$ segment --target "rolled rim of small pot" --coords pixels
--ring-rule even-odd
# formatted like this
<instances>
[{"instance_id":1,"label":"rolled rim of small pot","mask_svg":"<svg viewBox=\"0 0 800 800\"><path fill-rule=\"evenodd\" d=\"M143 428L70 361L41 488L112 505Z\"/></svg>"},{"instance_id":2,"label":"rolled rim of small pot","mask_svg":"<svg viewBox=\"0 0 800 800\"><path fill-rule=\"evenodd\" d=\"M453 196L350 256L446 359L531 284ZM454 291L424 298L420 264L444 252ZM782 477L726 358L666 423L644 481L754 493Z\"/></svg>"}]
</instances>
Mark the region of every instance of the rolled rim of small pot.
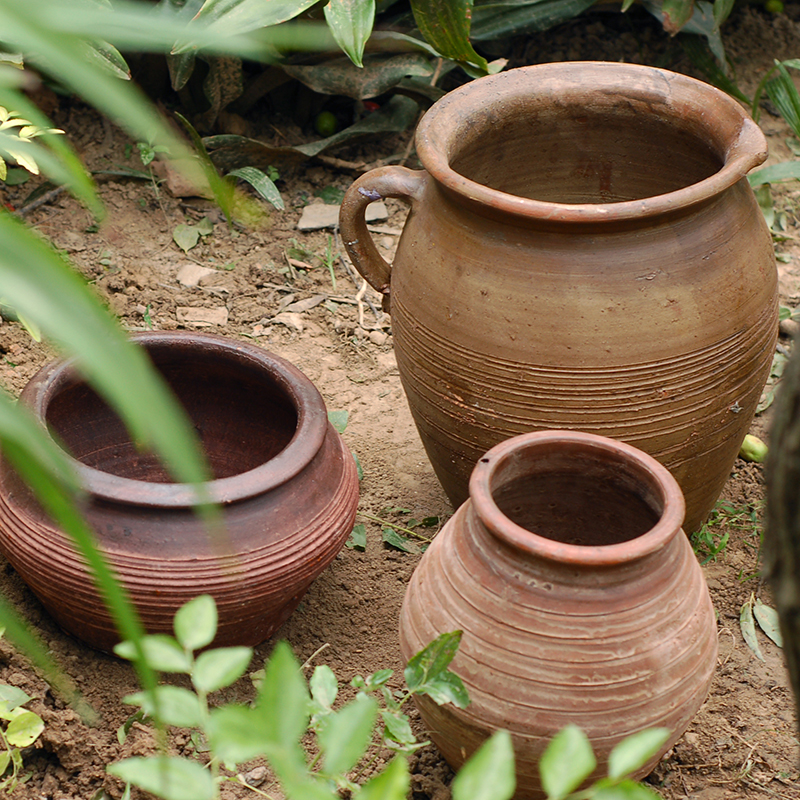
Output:
<instances>
[{"instance_id":1,"label":"rolled rim of small pot","mask_svg":"<svg viewBox=\"0 0 800 800\"><path fill-rule=\"evenodd\" d=\"M681 532L685 513L685 503L681 489L669 471L652 457L635 447L609 438L578 431L550 430L519 435L496 445L479 460L471 475L469 486L471 503L479 519L493 535L515 548L545 559L574 565L595 566L616 565L641 559L658 551ZM515 523L502 512L495 501L493 493L493 480L501 469L522 452L551 448L555 445L579 446L604 458L626 464L630 472L634 470L657 494L661 507L658 520L650 530L630 540L608 545L579 545L560 542L537 534Z\"/></svg>"},{"instance_id":2,"label":"rolled rim of small pot","mask_svg":"<svg viewBox=\"0 0 800 800\"><path fill-rule=\"evenodd\" d=\"M739 181L751 170L766 160L769 150L764 134L736 100L711 85L678 73L644 65L586 61L549 63L518 68L484 77L460 87L441 98L426 113L416 131L416 151L425 169L440 184L465 199L498 211L526 218L556 222L593 223L646 218L682 209L713 198ZM490 97L502 112L548 91L559 95L559 102L563 102L568 90L575 93L591 91L604 98L618 96L624 100L640 102L652 109L659 108L677 118L691 108L696 126L707 134L723 164L717 172L700 181L668 193L618 202L573 204L543 201L522 197L491 188L461 175L450 166L453 157L469 139L478 139L494 122L487 117Z\"/></svg>"},{"instance_id":3,"label":"rolled rim of small pot","mask_svg":"<svg viewBox=\"0 0 800 800\"><path fill-rule=\"evenodd\" d=\"M297 425L291 440L278 454L256 467L233 476L210 480L204 484L207 498L215 503L228 504L272 490L292 479L308 465L322 446L329 426L324 400L312 382L290 362L259 347L217 335L184 331L155 331L133 334L130 340L146 346L181 345L186 348L199 344L262 368L285 394L297 412ZM93 497L113 502L150 507L187 508L197 505L200 499L197 488L191 484L149 482L114 475L84 464L62 448L86 492ZM22 393L39 421L47 428L46 417L49 402L59 389L76 380L75 359L56 360L45 366Z\"/></svg>"}]
</instances>

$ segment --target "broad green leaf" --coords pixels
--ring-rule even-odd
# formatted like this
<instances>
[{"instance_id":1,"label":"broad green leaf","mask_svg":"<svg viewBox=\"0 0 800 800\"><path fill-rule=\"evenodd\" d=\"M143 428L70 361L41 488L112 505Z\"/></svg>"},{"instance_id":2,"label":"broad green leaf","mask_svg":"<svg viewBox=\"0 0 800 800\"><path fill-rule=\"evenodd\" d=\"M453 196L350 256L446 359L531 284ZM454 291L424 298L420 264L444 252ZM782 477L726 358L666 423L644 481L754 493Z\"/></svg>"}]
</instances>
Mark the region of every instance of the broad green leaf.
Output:
<instances>
[{"instance_id":1,"label":"broad green leaf","mask_svg":"<svg viewBox=\"0 0 800 800\"><path fill-rule=\"evenodd\" d=\"M593 0L531 0L527 3L516 0L477 0L472 13L471 37L473 41L485 41L547 30L579 15L593 4Z\"/></svg>"},{"instance_id":2,"label":"broad green leaf","mask_svg":"<svg viewBox=\"0 0 800 800\"><path fill-rule=\"evenodd\" d=\"M220 648L204 652L197 657L192 674L192 682L198 690L209 693L231 685L245 673L252 657L252 649L248 647L232 647Z\"/></svg>"},{"instance_id":3,"label":"broad green leaf","mask_svg":"<svg viewBox=\"0 0 800 800\"><path fill-rule=\"evenodd\" d=\"M433 678L416 689L416 693L428 695L440 706L450 702L459 708L466 708L469 704L469 695L460 677L451 671Z\"/></svg>"},{"instance_id":4,"label":"broad green leaf","mask_svg":"<svg viewBox=\"0 0 800 800\"><path fill-rule=\"evenodd\" d=\"M197 762L181 758L162 755L148 758L136 757L123 760L107 767L109 773L146 791L157 795L165 800L213 800L216 796L216 788L210 772Z\"/></svg>"},{"instance_id":5,"label":"broad green leaf","mask_svg":"<svg viewBox=\"0 0 800 800\"><path fill-rule=\"evenodd\" d=\"M0 684L0 701L4 702L7 709L12 710L22 705L32 699L25 692L17 687L4 684Z\"/></svg>"},{"instance_id":6,"label":"broad green leaf","mask_svg":"<svg viewBox=\"0 0 800 800\"><path fill-rule=\"evenodd\" d=\"M555 735L544 752L539 764L539 769L543 788L548 796L548 800L561 800L575 790L595 769L596 761L588 739L581 729L574 725L568 725Z\"/></svg>"},{"instance_id":7,"label":"broad green leaf","mask_svg":"<svg viewBox=\"0 0 800 800\"><path fill-rule=\"evenodd\" d=\"M200 20L220 20L225 22L229 29L235 29L242 33L258 29L274 26L294 18L315 4L316 0L258 0L206 0L196 18Z\"/></svg>"},{"instance_id":8,"label":"broad green leaf","mask_svg":"<svg viewBox=\"0 0 800 800\"><path fill-rule=\"evenodd\" d=\"M7 750L2 750L0 753L0 776L2 776L5 772L9 765L11 760L11 753Z\"/></svg>"},{"instance_id":9,"label":"broad green leaf","mask_svg":"<svg viewBox=\"0 0 800 800\"><path fill-rule=\"evenodd\" d=\"M393 528L385 527L382 531L382 541L391 547L412 554L419 554L420 550L418 546Z\"/></svg>"},{"instance_id":10,"label":"broad green leaf","mask_svg":"<svg viewBox=\"0 0 800 800\"><path fill-rule=\"evenodd\" d=\"M206 730L212 752L224 763L241 763L264 754L272 744L268 740L266 728L263 718L250 707L229 704L211 710Z\"/></svg>"},{"instance_id":11,"label":"broad green leaf","mask_svg":"<svg viewBox=\"0 0 800 800\"><path fill-rule=\"evenodd\" d=\"M760 648L757 637L753 613L753 598L752 597L742 605L740 612L740 626L745 642L754 654L760 661L764 662L765 660Z\"/></svg>"},{"instance_id":12,"label":"broad green leaf","mask_svg":"<svg viewBox=\"0 0 800 800\"><path fill-rule=\"evenodd\" d=\"M354 526L348 539L345 543L345 546L351 549L362 551L362 552L366 550L366 528L363 523L359 523Z\"/></svg>"},{"instance_id":13,"label":"broad green leaf","mask_svg":"<svg viewBox=\"0 0 800 800\"><path fill-rule=\"evenodd\" d=\"M10 744L17 747L27 747L35 741L45 728L44 723L38 715L30 711L23 711L10 721L5 732L5 737Z\"/></svg>"},{"instance_id":14,"label":"broad green leaf","mask_svg":"<svg viewBox=\"0 0 800 800\"><path fill-rule=\"evenodd\" d=\"M141 644L146 663L154 670L162 672L175 673L189 673L192 666L190 659L178 643L172 637L162 634L154 634L141 637ZM138 655L134 641L123 641L114 647L114 652L117 656L130 660L135 660Z\"/></svg>"},{"instance_id":15,"label":"broad green leaf","mask_svg":"<svg viewBox=\"0 0 800 800\"><path fill-rule=\"evenodd\" d=\"M456 61L470 63L485 73L489 67L486 60L475 51L469 41L472 12L472 0L412 0L412 9L416 24L426 40L437 49L442 56Z\"/></svg>"},{"instance_id":16,"label":"broad green leaf","mask_svg":"<svg viewBox=\"0 0 800 800\"><path fill-rule=\"evenodd\" d=\"M348 423L349 413L347 410L328 411L328 419L331 424L340 434L344 433Z\"/></svg>"},{"instance_id":17,"label":"broad green leaf","mask_svg":"<svg viewBox=\"0 0 800 800\"><path fill-rule=\"evenodd\" d=\"M365 682L366 690L373 690L382 686L388 682L388 681L395 672L391 669L380 669L368 676Z\"/></svg>"},{"instance_id":18,"label":"broad green leaf","mask_svg":"<svg viewBox=\"0 0 800 800\"><path fill-rule=\"evenodd\" d=\"M406 715L401 712L395 712L385 709L381 711L381 717L385 727L385 737L402 745L414 744L416 739L410 726L410 723Z\"/></svg>"},{"instance_id":19,"label":"broad green leaf","mask_svg":"<svg viewBox=\"0 0 800 800\"><path fill-rule=\"evenodd\" d=\"M713 0L713 14L716 26L718 28L726 21L734 7L734 0Z\"/></svg>"},{"instance_id":20,"label":"broad green leaf","mask_svg":"<svg viewBox=\"0 0 800 800\"><path fill-rule=\"evenodd\" d=\"M771 188L769 184L765 184L755 189L755 195L759 206L763 215L768 228L772 229L774 224L775 214Z\"/></svg>"},{"instance_id":21,"label":"broad green leaf","mask_svg":"<svg viewBox=\"0 0 800 800\"><path fill-rule=\"evenodd\" d=\"M342 49L356 66L362 67L365 45L371 34L375 17L375 0L329 0L324 9L325 18L336 41Z\"/></svg>"},{"instance_id":22,"label":"broad green leaf","mask_svg":"<svg viewBox=\"0 0 800 800\"><path fill-rule=\"evenodd\" d=\"M753 609L754 616L760 627L769 638L779 647L783 648L783 641L780 629L780 624L777 611L771 607L764 604L758 597L754 602Z\"/></svg>"},{"instance_id":23,"label":"broad green leaf","mask_svg":"<svg viewBox=\"0 0 800 800\"><path fill-rule=\"evenodd\" d=\"M768 166L750 173L748 177L751 187L755 188L767 184L789 180L796 180L800 179L800 161L793 161L789 162L784 162Z\"/></svg>"},{"instance_id":24,"label":"broad green leaf","mask_svg":"<svg viewBox=\"0 0 800 800\"><path fill-rule=\"evenodd\" d=\"M409 793L410 787L410 778L408 772L408 764L404 756L397 755L382 772L363 785L358 795L359 800L405 800Z\"/></svg>"},{"instance_id":25,"label":"broad green leaf","mask_svg":"<svg viewBox=\"0 0 800 800\"><path fill-rule=\"evenodd\" d=\"M187 252L198 244L200 238L200 234L196 227L188 224L178 224L173 231L173 241L185 252Z\"/></svg>"},{"instance_id":26,"label":"broad green leaf","mask_svg":"<svg viewBox=\"0 0 800 800\"><path fill-rule=\"evenodd\" d=\"M694 10L694 0L663 0L662 5L662 11L663 17L662 21L665 31L671 34L675 34L683 28L690 19Z\"/></svg>"},{"instance_id":27,"label":"broad green leaf","mask_svg":"<svg viewBox=\"0 0 800 800\"><path fill-rule=\"evenodd\" d=\"M124 703L139 706L146 715L158 719L164 724L190 728L198 727L202 724L203 718L202 710L198 697L192 692L184 688L170 685L159 685L153 690L145 692L138 692L124 698Z\"/></svg>"},{"instance_id":28,"label":"broad green leaf","mask_svg":"<svg viewBox=\"0 0 800 800\"><path fill-rule=\"evenodd\" d=\"M495 733L470 757L453 780L452 791L453 800L508 800L513 796L516 786L516 781L514 755L511 737L507 731L501 730Z\"/></svg>"},{"instance_id":29,"label":"broad green leaf","mask_svg":"<svg viewBox=\"0 0 800 800\"><path fill-rule=\"evenodd\" d=\"M335 675L330 667L326 665L318 665L315 669L309 683L312 699L324 709L330 709L338 694L338 684Z\"/></svg>"},{"instance_id":30,"label":"broad green leaf","mask_svg":"<svg viewBox=\"0 0 800 800\"><path fill-rule=\"evenodd\" d=\"M251 185L261 197L271 203L276 209L283 210L285 205L278 189L274 182L262 171L253 167L242 167L228 173L228 176L242 179Z\"/></svg>"},{"instance_id":31,"label":"broad green leaf","mask_svg":"<svg viewBox=\"0 0 800 800\"><path fill-rule=\"evenodd\" d=\"M318 742L323 754L323 769L329 776L343 775L353 768L364 755L370 743L378 709L376 700L361 693L352 701L334 713L326 717L318 736Z\"/></svg>"},{"instance_id":32,"label":"broad green leaf","mask_svg":"<svg viewBox=\"0 0 800 800\"><path fill-rule=\"evenodd\" d=\"M608 774L611 779L619 780L629 775L644 766L659 750L669 738L670 732L667 728L651 728L627 737L615 747L609 755Z\"/></svg>"},{"instance_id":33,"label":"broad green leaf","mask_svg":"<svg viewBox=\"0 0 800 800\"><path fill-rule=\"evenodd\" d=\"M216 634L218 618L216 603L211 595L199 595L185 604L176 612L173 622L176 639L183 648L190 651L198 650L212 642Z\"/></svg>"},{"instance_id":34,"label":"broad green leaf","mask_svg":"<svg viewBox=\"0 0 800 800\"><path fill-rule=\"evenodd\" d=\"M446 671L456 654L463 634L461 630L443 633L410 659L404 671L404 676L408 689L413 693L432 680L439 677Z\"/></svg>"},{"instance_id":35,"label":"broad green leaf","mask_svg":"<svg viewBox=\"0 0 800 800\"><path fill-rule=\"evenodd\" d=\"M277 744L298 742L306 729L309 716L308 710L309 696L306 684L301 674L299 665L288 644L284 641L278 642L265 666L265 676L260 688L255 708L265 720L270 740Z\"/></svg>"},{"instance_id":36,"label":"broad green leaf","mask_svg":"<svg viewBox=\"0 0 800 800\"><path fill-rule=\"evenodd\" d=\"M117 79L130 80L131 76L130 70L125 60L116 48L109 44L104 42L87 42L85 46L85 54L88 61L96 66L98 70L104 70Z\"/></svg>"},{"instance_id":37,"label":"broad green leaf","mask_svg":"<svg viewBox=\"0 0 800 800\"><path fill-rule=\"evenodd\" d=\"M625 780L613 785L600 785L592 794L592 800L661 800L661 795L644 785L631 780Z\"/></svg>"}]
</instances>

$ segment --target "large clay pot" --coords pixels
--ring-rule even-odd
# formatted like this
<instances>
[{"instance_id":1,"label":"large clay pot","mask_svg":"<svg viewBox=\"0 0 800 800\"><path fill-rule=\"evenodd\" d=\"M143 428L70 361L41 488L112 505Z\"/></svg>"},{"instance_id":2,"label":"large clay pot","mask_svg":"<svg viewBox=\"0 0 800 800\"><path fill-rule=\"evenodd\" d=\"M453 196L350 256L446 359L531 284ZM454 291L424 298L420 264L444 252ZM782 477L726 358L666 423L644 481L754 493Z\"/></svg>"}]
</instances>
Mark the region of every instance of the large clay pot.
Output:
<instances>
[{"instance_id":1,"label":"large clay pot","mask_svg":"<svg viewBox=\"0 0 800 800\"><path fill-rule=\"evenodd\" d=\"M730 472L768 374L777 333L777 280L771 236L744 175L767 157L764 135L733 99L705 83L659 69L627 64L573 62L526 67L477 80L446 95L427 112L416 133L416 149L425 171L383 166L359 178L346 193L339 221L347 251L362 275L390 301L395 351L404 388L425 448L441 483L455 507L466 499L471 466L490 446L524 431L555 428L580 429L628 442L656 457L672 471L686 496L686 530L695 530L708 514ZM368 203L388 196L407 201L412 208L391 266L380 256L365 226L364 213Z\"/></svg>"},{"instance_id":2,"label":"large clay pot","mask_svg":"<svg viewBox=\"0 0 800 800\"><path fill-rule=\"evenodd\" d=\"M309 585L340 551L352 527L359 494L354 459L328 420L324 402L313 384L296 367L258 347L208 334L155 332L134 337L147 351L187 411L201 439L215 479L206 484L211 497L221 505L224 531L209 532L192 507L194 492L186 485L173 483L157 459L136 449L119 419L79 377L68 362L58 361L43 368L25 388L20 398L68 449L88 497L83 510L100 546L128 590L149 632L171 632L173 614L184 602L204 592L215 597L220 617L216 645L255 644L269 637L295 609ZM99 649L108 650L119 640L114 626L69 538L49 521L30 492L5 460L0 465L0 550L62 627Z\"/></svg>"},{"instance_id":3,"label":"large clay pot","mask_svg":"<svg viewBox=\"0 0 800 800\"><path fill-rule=\"evenodd\" d=\"M681 735L707 695L717 657L716 620L702 572L681 526L685 506L678 486L665 467L633 447L602 437L571 431L550 431L521 435L498 445L481 458L470 479L470 496L426 551L407 589L400 620L401 654L407 660L442 632L460 629L465 633L451 668L463 679L472 702L463 710L415 696L429 735L455 770L497 728L509 729L514 742L518 781L517 799L539 797L538 761L549 738L570 722L584 729L592 743L602 775L611 749L626 736L652 726L666 726L672 733L660 752L636 775L645 775Z\"/></svg>"}]
</instances>

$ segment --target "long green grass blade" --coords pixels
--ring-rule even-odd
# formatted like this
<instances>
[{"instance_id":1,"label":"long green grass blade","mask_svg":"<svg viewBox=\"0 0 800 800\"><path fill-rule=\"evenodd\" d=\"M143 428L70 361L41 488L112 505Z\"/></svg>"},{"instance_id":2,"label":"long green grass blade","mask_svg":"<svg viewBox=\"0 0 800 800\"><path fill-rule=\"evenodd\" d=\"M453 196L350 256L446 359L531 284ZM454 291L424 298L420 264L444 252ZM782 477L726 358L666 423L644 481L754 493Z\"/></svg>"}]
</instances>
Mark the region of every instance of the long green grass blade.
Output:
<instances>
[{"instance_id":1,"label":"long green grass blade","mask_svg":"<svg viewBox=\"0 0 800 800\"><path fill-rule=\"evenodd\" d=\"M140 445L156 449L180 480L190 483L201 483L207 476L194 433L176 401L162 381L155 376L144 351L131 345L122 332L79 277L45 242L6 212L0 211L0 284L7 302L32 321L50 338L75 357L77 366L127 422L134 438Z\"/></svg>"}]
</instances>

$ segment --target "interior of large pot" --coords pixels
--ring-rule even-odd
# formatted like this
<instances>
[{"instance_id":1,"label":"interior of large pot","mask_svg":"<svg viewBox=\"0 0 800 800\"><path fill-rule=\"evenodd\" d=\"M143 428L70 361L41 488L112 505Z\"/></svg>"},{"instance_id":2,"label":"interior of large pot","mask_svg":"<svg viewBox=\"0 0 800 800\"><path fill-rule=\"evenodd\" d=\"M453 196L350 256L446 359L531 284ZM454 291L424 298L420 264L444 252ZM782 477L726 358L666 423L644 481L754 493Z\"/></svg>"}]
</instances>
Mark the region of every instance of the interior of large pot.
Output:
<instances>
[{"instance_id":1,"label":"interior of large pot","mask_svg":"<svg viewBox=\"0 0 800 800\"><path fill-rule=\"evenodd\" d=\"M723 165L723 158L701 131L689 128L685 120L664 110L644 109L620 96L620 102L595 106L588 103L586 92L560 98L558 103L538 101L534 96L525 107L517 106L502 109L495 118L484 120L485 129L456 154L449 164L453 170L472 181L513 196L563 204L606 204L647 198L670 193L695 184L717 173Z\"/></svg>"},{"instance_id":2,"label":"interior of large pot","mask_svg":"<svg viewBox=\"0 0 800 800\"><path fill-rule=\"evenodd\" d=\"M214 478L222 479L248 472L272 460L288 446L298 430L300 412L283 376L265 368L263 363L227 349L160 344L147 347L153 362L186 411L200 440ZM123 478L154 483L170 483L172 479L156 456L137 448L119 417L91 388L70 371L54 383L44 411L46 423L76 459L88 467Z\"/></svg>"},{"instance_id":3,"label":"interior of large pot","mask_svg":"<svg viewBox=\"0 0 800 800\"><path fill-rule=\"evenodd\" d=\"M652 530L663 517L667 497L664 488L653 474L612 449L597 448L574 442L544 441L529 443L497 460L489 478L489 491L496 507L507 520L537 536L559 543L588 547L615 545L637 539Z\"/></svg>"}]
</instances>

